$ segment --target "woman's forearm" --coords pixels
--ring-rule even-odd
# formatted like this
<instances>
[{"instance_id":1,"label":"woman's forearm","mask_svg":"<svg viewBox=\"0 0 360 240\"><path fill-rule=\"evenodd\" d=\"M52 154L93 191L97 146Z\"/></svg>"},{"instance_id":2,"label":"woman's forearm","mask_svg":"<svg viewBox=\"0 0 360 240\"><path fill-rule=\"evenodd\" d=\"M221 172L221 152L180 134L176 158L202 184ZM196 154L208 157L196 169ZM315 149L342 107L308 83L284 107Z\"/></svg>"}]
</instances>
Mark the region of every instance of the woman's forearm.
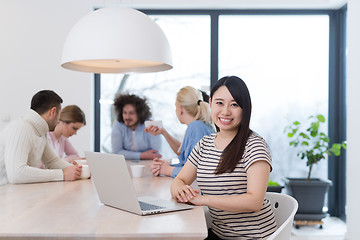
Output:
<instances>
[{"instance_id":1,"label":"woman's forearm","mask_svg":"<svg viewBox=\"0 0 360 240\"><path fill-rule=\"evenodd\" d=\"M173 151L178 155L180 155L180 148L179 150L181 143L179 141L172 136L164 129L163 128L162 134L165 138L168 143Z\"/></svg>"},{"instance_id":2,"label":"woman's forearm","mask_svg":"<svg viewBox=\"0 0 360 240\"><path fill-rule=\"evenodd\" d=\"M235 195L230 195L222 196L210 195L202 196L203 200L201 205L204 205L225 211L237 213L238 212L253 212L260 211L262 207L264 199L263 197L250 194L246 193L247 194Z\"/></svg>"},{"instance_id":3,"label":"woman's forearm","mask_svg":"<svg viewBox=\"0 0 360 240\"><path fill-rule=\"evenodd\" d=\"M181 187L185 185L185 183L180 179L179 178L175 178L172 183L170 189L171 194L174 199L176 199L176 194L177 196L178 191Z\"/></svg>"}]
</instances>

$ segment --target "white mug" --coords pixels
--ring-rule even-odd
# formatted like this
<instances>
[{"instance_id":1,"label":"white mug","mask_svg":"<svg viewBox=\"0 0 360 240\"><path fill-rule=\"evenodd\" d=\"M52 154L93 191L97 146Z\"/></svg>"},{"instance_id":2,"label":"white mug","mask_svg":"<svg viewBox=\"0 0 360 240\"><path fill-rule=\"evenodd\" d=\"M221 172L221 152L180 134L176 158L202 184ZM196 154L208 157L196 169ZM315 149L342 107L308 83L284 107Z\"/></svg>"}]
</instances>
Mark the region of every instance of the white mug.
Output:
<instances>
[{"instance_id":1,"label":"white mug","mask_svg":"<svg viewBox=\"0 0 360 240\"><path fill-rule=\"evenodd\" d=\"M90 177L90 173L89 166L87 165L82 165L81 177L82 179L86 179Z\"/></svg>"},{"instance_id":2,"label":"white mug","mask_svg":"<svg viewBox=\"0 0 360 240\"><path fill-rule=\"evenodd\" d=\"M79 165L87 165L87 160L83 159L76 159L78 160L73 160Z\"/></svg>"},{"instance_id":3,"label":"white mug","mask_svg":"<svg viewBox=\"0 0 360 240\"><path fill-rule=\"evenodd\" d=\"M146 165L132 165L130 166L131 168L132 175L135 179L136 178L142 177L144 172L145 166Z\"/></svg>"}]
</instances>

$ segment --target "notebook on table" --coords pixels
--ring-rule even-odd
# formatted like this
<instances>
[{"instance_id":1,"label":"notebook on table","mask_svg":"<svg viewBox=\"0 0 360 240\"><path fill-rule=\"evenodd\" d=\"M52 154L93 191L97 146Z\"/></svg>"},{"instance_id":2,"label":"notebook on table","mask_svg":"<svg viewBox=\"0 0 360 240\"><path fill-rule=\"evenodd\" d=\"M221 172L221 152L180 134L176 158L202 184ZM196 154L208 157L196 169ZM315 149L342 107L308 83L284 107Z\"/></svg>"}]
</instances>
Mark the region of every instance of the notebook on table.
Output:
<instances>
[{"instance_id":1,"label":"notebook on table","mask_svg":"<svg viewBox=\"0 0 360 240\"><path fill-rule=\"evenodd\" d=\"M165 200L149 196L139 197L137 196L125 159L123 155L92 152L87 151L85 154L96 190L100 201L105 205L120 209L140 215L146 215L190 209L194 206L175 202L176 201Z\"/></svg>"}]
</instances>

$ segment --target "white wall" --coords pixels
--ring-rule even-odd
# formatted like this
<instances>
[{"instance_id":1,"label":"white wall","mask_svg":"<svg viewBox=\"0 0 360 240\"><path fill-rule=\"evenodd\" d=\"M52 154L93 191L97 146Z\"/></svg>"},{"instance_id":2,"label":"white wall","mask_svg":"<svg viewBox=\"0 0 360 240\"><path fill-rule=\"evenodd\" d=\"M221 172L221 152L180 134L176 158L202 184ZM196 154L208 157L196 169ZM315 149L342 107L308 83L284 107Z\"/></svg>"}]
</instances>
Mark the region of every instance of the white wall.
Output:
<instances>
[{"instance_id":1,"label":"white wall","mask_svg":"<svg viewBox=\"0 0 360 240\"><path fill-rule=\"evenodd\" d=\"M84 110L88 124L78 132L78 135L71 138L72 143L82 156L82 151L91 149L93 145L92 135L93 125L92 115L93 111L93 74L83 73L63 69L60 65L63 44L67 35L71 28L80 18L93 10L91 1L85 0L31 0L1 0L0 27L0 128L7 124L7 120L12 120L24 114L30 107L31 97L38 91L44 89L51 89L58 93L64 100L63 106L75 104Z\"/></svg>"},{"instance_id":2,"label":"white wall","mask_svg":"<svg viewBox=\"0 0 360 240\"><path fill-rule=\"evenodd\" d=\"M359 123L360 115L360 70L359 66L360 60L360 33L359 29L360 19L360 1L356 0L348 0L347 33L347 47L348 51L347 56L347 88L346 92L347 98L347 139L348 143L347 154L347 223L348 234L346 239L352 240L356 240L360 239L360 230L359 225L360 207L359 203L360 195L359 175L360 167L360 156L359 152L360 140L360 127Z\"/></svg>"}]
</instances>

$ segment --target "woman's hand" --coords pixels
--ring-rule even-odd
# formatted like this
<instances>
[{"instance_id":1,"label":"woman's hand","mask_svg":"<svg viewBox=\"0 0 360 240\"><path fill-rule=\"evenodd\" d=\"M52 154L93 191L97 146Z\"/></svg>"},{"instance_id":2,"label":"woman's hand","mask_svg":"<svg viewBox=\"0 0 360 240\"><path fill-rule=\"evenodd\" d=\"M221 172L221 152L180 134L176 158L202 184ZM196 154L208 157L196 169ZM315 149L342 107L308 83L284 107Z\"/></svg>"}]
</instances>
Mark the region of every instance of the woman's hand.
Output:
<instances>
[{"instance_id":1,"label":"woman's hand","mask_svg":"<svg viewBox=\"0 0 360 240\"><path fill-rule=\"evenodd\" d=\"M163 175L167 176L171 176L172 170L173 172L174 167L171 167L169 163L165 160L159 159L160 158L155 158L152 163L150 167L150 169L153 175L156 176Z\"/></svg>"},{"instance_id":2,"label":"woman's hand","mask_svg":"<svg viewBox=\"0 0 360 240\"><path fill-rule=\"evenodd\" d=\"M172 197L173 198L179 202L190 202L194 204L198 204L198 200L196 199L199 197L203 197L199 194L200 190L194 190L190 185L194 182L196 178L197 170L192 164L187 161L177 176L174 180L171 185L170 190Z\"/></svg>"},{"instance_id":3,"label":"woman's hand","mask_svg":"<svg viewBox=\"0 0 360 240\"><path fill-rule=\"evenodd\" d=\"M171 194L173 198L179 202L183 203L192 202L193 199L198 196L199 192L199 190L194 190L191 186L187 185L182 185L175 187L171 188Z\"/></svg>"},{"instance_id":4,"label":"woman's hand","mask_svg":"<svg viewBox=\"0 0 360 240\"><path fill-rule=\"evenodd\" d=\"M198 206L202 206L207 205L208 199L206 196L200 194L200 190L196 190L194 191L198 194L190 200L190 204L191 203Z\"/></svg>"},{"instance_id":5,"label":"woman's hand","mask_svg":"<svg viewBox=\"0 0 360 240\"><path fill-rule=\"evenodd\" d=\"M160 175L160 171L161 165L163 160L156 158L155 158L150 166L150 170L154 176L158 176Z\"/></svg>"},{"instance_id":6,"label":"woman's hand","mask_svg":"<svg viewBox=\"0 0 360 240\"><path fill-rule=\"evenodd\" d=\"M160 128L156 126L152 125L149 125L151 126L145 128L145 133L151 133L151 134L156 136L157 135L163 134L164 128Z\"/></svg>"},{"instance_id":7,"label":"woman's hand","mask_svg":"<svg viewBox=\"0 0 360 240\"><path fill-rule=\"evenodd\" d=\"M201 206L207 205L206 204L207 200L206 196L204 196L200 194L200 190L194 190L191 186L187 185L185 185L180 188L179 188L172 193L171 193L173 198L182 203L190 203L194 205Z\"/></svg>"}]
</instances>

